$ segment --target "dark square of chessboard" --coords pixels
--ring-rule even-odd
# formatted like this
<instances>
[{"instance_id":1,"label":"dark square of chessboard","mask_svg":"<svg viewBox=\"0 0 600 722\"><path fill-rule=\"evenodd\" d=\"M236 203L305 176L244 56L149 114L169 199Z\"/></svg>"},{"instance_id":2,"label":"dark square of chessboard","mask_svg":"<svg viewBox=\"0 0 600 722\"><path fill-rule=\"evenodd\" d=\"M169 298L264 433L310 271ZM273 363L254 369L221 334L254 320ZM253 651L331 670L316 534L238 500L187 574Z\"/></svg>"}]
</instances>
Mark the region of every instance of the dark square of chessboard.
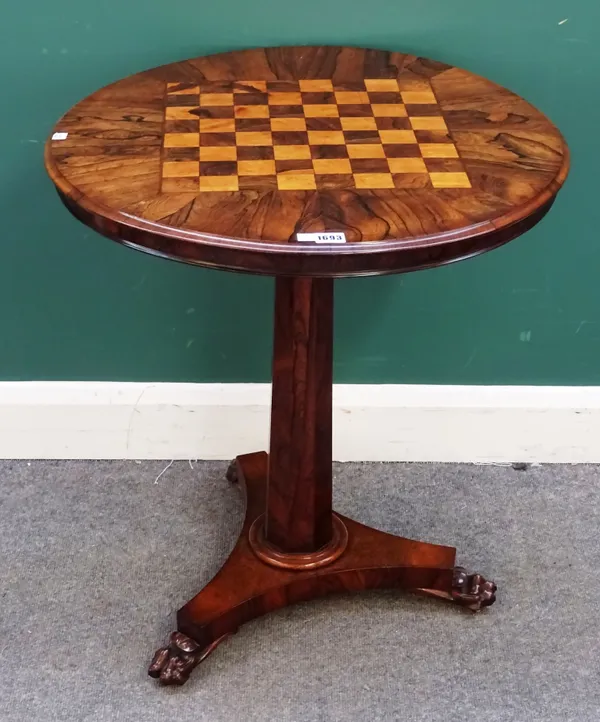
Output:
<instances>
[{"instance_id":1,"label":"dark square of chessboard","mask_svg":"<svg viewBox=\"0 0 600 722\"><path fill-rule=\"evenodd\" d=\"M335 81L335 91L354 92L365 92L365 85L364 81L353 81L339 82Z\"/></svg>"},{"instance_id":2,"label":"dark square of chessboard","mask_svg":"<svg viewBox=\"0 0 600 722\"><path fill-rule=\"evenodd\" d=\"M269 113L271 118L279 117L298 118L304 118L304 111L302 105L271 105L269 108Z\"/></svg>"},{"instance_id":3,"label":"dark square of chessboard","mask_svg":"<svg viewBox=\"0 0 600 722\"><path fill-rule=\"evenodd\" d=\"M190 119L188 120L166 120L164 131L166 133L195 133L199 132L199 119Z\"/></svg>"},{"instance_id":4,"label":"dark square of chessboard","mask_svg":"<svg viewBox=\"0 0 600 722\"><path fill-rule=\"evenodd\" d=\"M259 81L239 80L230 84L230 91L236 94L253 93L264 93L267 89L266 81Z\"/></svg>"},{"instance_id":5,"label":"dark square of chessboard","mask_svg":"<svg viewBox=\"0 0 600 722\"><path fill-rule=\"evenodd\" d=\"M328 104L336 104L336 100L334 92L302 92L301 95L303 104L317 104L321 105Z\"/></svg>"},{"instance_id":6,"label":"dark square of chessboard","mask_svg":"<svg viewBox=\"0 0 600 722\"><path fill-rule=\"evenodd\" d=\"M233 93L233 85L231 81L225 80L217 80L213 81L203 80L197 83L201 93Z\"/></svg>"},{"instance_id":7,"label":"dark square of chessboard","mask_svg":"<svg viewBox=\"0 0 600 722\"><path fill-rule=\"evenodd\" d=\"M296 92L300 91L300 86L299 81L295 80L270 80L266 82L266 87L268 92Z\"/></svg>"},{"instance_id":8,"label":"dark square of chessboard","mask_svg":"<svg viewBox=\"0 0 600 722\"><path fill-rule=\"evenodd\" d=\"M276 171L280 173L298 171L313 170L312 159L292 159L290 160L279 160L275 161Z\"/></svg>"},{"instance_id":9,"label":"dark square of chessboard","mask_svg":"<svg viewBox=\"0 0 600 722\"><path fill-rule=\"evenodd\" d=\"M234 104L239 105L268 105L268 94L259 92L236 93L234 92Z\"/></svg>"},{"instance_id":10,"label":"dark square of chessboard","mask_svg":"<svg viewBox=\"0 0 600 722\"><path fill-rule=\"evenodd\" d=\"M257 176L240 176L238 180L239 184L239 191L248 190L277 190L277 178L275 175Z\"/></svg>"},{"instance_id":11,"label":"dark square of chessboard","mask_svg":"<svg viewBox=\"0 0 600 722\"><path fill-rule=\"evenodd\" d=\"M350 144L357 143L361 144L372 143L381 143L381 139L377 130L367 130L363 131L343 131L345 142Z\"/></svg>"},{"instance_id":12,"label":"dark square of chessboard","mask_svg":"<svg viewBox=\"0 0 600 722\"><path fill-rule=\"evenodd\" d=\"M415 136L418 142L423 143L451 143L452 139L447 131L437 130L415 130Z\"/></svg>"},{"instance_id":13,"label":"dark square of chessboard","mask_svg":"<svg viewBox=\"0 0 600 722\"><path fill-rule=\"evenodd\" d=\"M304 131L274 131L272 134L274 145L304 145L308 144L308 133Z\"/></svg>"},{"instance_id":14,"label":"dark square of chessboard","mask_svg":"<svg viewBox=\"0 0 600 722\"><path fill-rule=\"evenodd\" d=\"M272 160L274 157L274 151L272 146L237 146L237 159L242 161L259 160Z\"/></svg>"},{"instance_id":15,"label":"dark square of chessboard","mask_svg":"<svg viewBox=\"0 0 600 722\"><path fill-rule=\"evenodd\" d=\"M351 158L350 162L353 173L389 173L390 169L387 160L384 158Z\"/></svg>"},{"instance_id":16,"label":"dark square of chessboard","mask_svg":"<svg viewBox=\"0 0 600 722\"><path fill-rule=\"evenodd\" d=\"M322 175L319 174L315 175L317 190L328 190L351 189L355 187L353 175L349 174L324 174Z\"/></svg>"},{"instance_id":17,"label":"dark square of chessboard","mask_svg":"<svg viewBox=\"0 0 600 722\"><path fill-rule=\"evenodd\" d=\"M436 116L441 116L442 114L440 107L436 104L406 104L405 107L409 116L427 117Z\"/></svg>"},{"instance_id":18,"label":"dark square of chessboard","mask_svg":"<svg viewBox=\"0 0 600 722\"><path fill-rule=\"evenodd\" d=\"M231 176L237 174L237 161L202 161L200 164L200 176Z\"/></svg>"},{"instance_id":19,"label":"dark square of chessboard","mask_svg":"<svg viewBox=\"0 0 600 722\"><path fill-rule=\"evenodd\" d=\"M398 104L402 103L402 98L399 92L369 92L368 96L371 103L380 104Z\"/></svg>"},{"instance_id":20,"label":"dark square of chessboard","mask_svg":"<svg viewBox=\"0 0 600 722\"><path fill-rule=\"evenodd\" d=\"M421 157L419 145L415 143L401 143L397 144L384 144L384 153L387 158L417 157Z\"/></svg>"},{"instance_id":21,"label":"dark square of chessboard","mask_svg":"<svg viewBox=\"0 0 600 722\"><path fill-rule=\"evenodd\" d=\"M204 106L190 110L190 114L204 119L213 119L234 118L234 110L233 106Z\"/></svg>"},{"instance_id":22,"label":"dark square of chessboard","mask_svg":"<svg viewBox=\"0 0 600 722\"><path fill-rule=\"evenodd\" d=\"M164 154L163 158L165 162L172 161L199 161L199 147L168 147L164 149Z\"/></svg>"},{"instance_id":23,"label":"dark square of chessboard","mask_svg":"<svg viewBox=\"0 0 600 722\"><path fill-rule=\"evenodd\" d=\"M364 104L346 104L338 106L340 117L366 117L373 116L373 111L370 105Z\"/></svg>"},{"instance_id":24,"label":"dark square of chessboard","mask_svg":"<svg viewBox=\"0 0 600 722\"><path fill-rule=\"evenodd\" d=\"M376 117L375 120L377 129L382 130L411 130L412 128L409 117Z\"/></svg>"},{"instance_id":25,"label":"dark square of chessboard","mask_svg":"<svg viewBox=\"0 0 600 722\"><path fill-rule=\"evenodd\" d=\"M341 122L339 117L308 117L306 120L306 124L307 130L314 131L324 131L341 130L342 128Z\"/></svg>"},{"instance_id":26,"label":"dark square of chessboard","mask_svg":"<svg viewBox=\"0 0 600 722\"><path fill-rule=\"evenodd\" d=\"M195 94L168 94L166 100L166 105L169 107L175 106L178 107L199 106L199 94L197 93Z\"/></svg>"},{"instance_id":27,"label":"dark square of chessboard","mask_svg":"<svg viewBox=\"0 0 600 722\"><path fill-rule=\"evenodd\" d=\"M200 146L236 146L236 138L235 133L200 133Z\"/></svg>"},{"instance_id":28,"label":"dark square of chessboard","mask_svg":"<svg viewBox=\"0 0 600 722\"><path fill-rule=\"evenodd\" d=\"M348 158L348 150L346 146L342 144L334 144L330 145L310 145L311 158L315 159L337 159Z\"/></svg>"},{"instance_id":29,"label":"dark square of chessboard","mask_svg":"<svg viewBox=\"0 0 600 722\"><path fill-rule=\"evenodd\" d=\"M270 131L271 129L270 118L236 118L235 123L235 127L236 131Z\"/></svg>"}]
</instances>

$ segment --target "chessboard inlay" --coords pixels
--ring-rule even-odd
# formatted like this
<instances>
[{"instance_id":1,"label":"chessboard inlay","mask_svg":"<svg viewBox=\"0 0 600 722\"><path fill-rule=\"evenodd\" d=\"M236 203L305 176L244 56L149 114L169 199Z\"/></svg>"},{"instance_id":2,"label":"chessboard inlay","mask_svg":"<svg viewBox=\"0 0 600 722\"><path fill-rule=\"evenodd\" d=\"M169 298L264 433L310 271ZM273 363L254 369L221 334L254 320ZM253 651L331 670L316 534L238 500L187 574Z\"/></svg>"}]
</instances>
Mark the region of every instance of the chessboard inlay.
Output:
<instances>
[{"instance_id":1,"label":"chessboard inlay","mask_svg":"<svg viewBox=\"0 0 600 722\"><path fill-rule=\"evenodd\" d=\"M208 81L201 84L167 82L161 180L162 192L232 192L248 190L308 191L312 190L351 189L374 190L400 188L472 188L433 91L427 80L375 79L335 84L329 79L311 79L292 81Z\"/></svg>"}]
</instances>

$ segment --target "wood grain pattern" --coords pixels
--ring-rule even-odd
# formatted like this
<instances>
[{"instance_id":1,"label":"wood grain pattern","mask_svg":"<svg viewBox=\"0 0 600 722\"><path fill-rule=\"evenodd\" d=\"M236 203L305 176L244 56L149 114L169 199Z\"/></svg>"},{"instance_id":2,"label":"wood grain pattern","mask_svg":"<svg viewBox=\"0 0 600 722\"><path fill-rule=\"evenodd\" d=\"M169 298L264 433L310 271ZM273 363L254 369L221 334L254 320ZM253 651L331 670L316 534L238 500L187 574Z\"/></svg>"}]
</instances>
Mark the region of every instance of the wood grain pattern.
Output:
<instances>
[{"instance_id":1,"label":"wood grain pattern","mask_svg":"<svg viewBox=\"0 0 600 722\"><path fill-rule=\"evenodd\" d=\"M68 208L84 222L112 238L147 251L206 266L269 274L338 276L398 272L436 265L491 249L526 231L546 213L568 173L568 150L558 130L542 114L517 95L467 71L411 55L376 50L336 47L286 47L232 52L185 61L147 71L110 85L82 101L63 117L55 129L69 134L66 140L47 141L46 166ZM296 242L297 232L344 231L349 242L343 247L307 247Z\"/></svg>"},{"instance_id":2,"label":"wood grain pattern","mask_svg":"<svg viewBox=\"0 0 600 722\"><path fill-rule=\"evenodd\" d=\"M316 551L332 539L332 389L333 341L333 279L276 278L271 434L269 462L268 502L265 519L265 539L283 551L293 553Z\"/></svg>"}]
</instances>

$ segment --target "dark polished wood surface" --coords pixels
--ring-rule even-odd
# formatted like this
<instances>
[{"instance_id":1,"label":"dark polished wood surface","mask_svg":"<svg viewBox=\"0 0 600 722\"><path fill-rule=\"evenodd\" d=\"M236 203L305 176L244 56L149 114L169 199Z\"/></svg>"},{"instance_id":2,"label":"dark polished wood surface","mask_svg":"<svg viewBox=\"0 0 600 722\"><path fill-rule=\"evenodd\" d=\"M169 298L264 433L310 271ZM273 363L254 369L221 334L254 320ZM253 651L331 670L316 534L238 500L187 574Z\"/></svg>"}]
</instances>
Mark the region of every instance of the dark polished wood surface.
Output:
<instances>
[{"instance_id":1,"label":"dark polished wood surface","mask_svg":"<svg viewBox=\"0 0 600 722\"><path fill-rule=\"evenodd\" d=\"M66 205L78 218L109 237L147 251L206 266L276 275L344 276L395 272L427 267L474 255L509 241L535 224L549 208L568 171L568 150L559 132L542 113L510 91L459 68L401 53L345 47L286 47L238 51L184 61L140 73L103 88L76 105L55 126L66 139L48 139L45 165ZM297 241L297 232L344 231L347 244L318 246Z\"/></svg>"},{"instance_id":2,"label":"dark polished wood surface","mask_svg":"<svg viewBox=\"0 0 600 722\"><path fill-rule=\"evenodd\" d=\"M291 278L281 277L276 279L270 455L269 460L269 500L265 520L265 539L286 552L314 551L328 542L332 534L332 465L332 449L333 279Z\"/></svg>"}]
</instances>

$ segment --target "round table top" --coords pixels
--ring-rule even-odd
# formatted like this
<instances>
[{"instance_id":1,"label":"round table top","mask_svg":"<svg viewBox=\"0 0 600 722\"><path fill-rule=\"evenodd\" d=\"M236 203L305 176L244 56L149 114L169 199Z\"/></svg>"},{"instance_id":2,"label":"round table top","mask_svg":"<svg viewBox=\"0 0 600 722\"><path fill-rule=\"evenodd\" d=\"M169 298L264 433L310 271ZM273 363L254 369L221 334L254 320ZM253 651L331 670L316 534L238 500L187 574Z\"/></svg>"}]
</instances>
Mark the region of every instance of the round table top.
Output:
<instances>
[{"instance_id":1,"label":"round table top","mask_svg":"<svg viewBox=\"0 0 600 722\"><path fill-rule=\"evenodd\" d=\"M568 172L568 150L560 132L544 115L514 93L466 70L402 53L346 47L285 47L237 51L183 61L137 74L105 87L80 102L61 118L46 146L46 166L66 206L82 221L111 238L152 253L205 266L275 275L347 276L413 270L467 257L500 245L528 230L548 211Z\"/></svg>"}]
</instances>

